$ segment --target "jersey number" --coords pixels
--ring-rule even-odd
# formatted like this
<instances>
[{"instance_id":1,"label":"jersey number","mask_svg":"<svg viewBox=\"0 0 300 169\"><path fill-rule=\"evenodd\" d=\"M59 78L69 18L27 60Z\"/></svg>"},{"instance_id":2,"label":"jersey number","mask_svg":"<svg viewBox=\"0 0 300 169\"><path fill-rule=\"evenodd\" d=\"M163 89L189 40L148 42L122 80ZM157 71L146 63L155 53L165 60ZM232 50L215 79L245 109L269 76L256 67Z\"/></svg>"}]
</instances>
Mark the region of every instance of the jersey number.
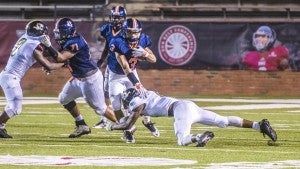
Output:
<instances>
[{"instance_id":1,"label":"jersey number","mask_svg":"<svg viewBox=\"0 0 300 169\"><path fill-rule=\"evenodd\" d=\"M132 70L134 70L138 61L138 59L133 57L134 58L130 58L129 62L128 60L129 66L131 69Z\"/></svg>"},{"instance_id":2,"label":"jersey number","mask_svg":"<svg viewBox=\"0 0 300 169\"><path fill-rule=\"evenodd\" d=\"M10 55L11 57L15 55L20 47L25 43L27 39L26 38L23 38L19 39L13 48Z\"/></svg>"}]
</instances>

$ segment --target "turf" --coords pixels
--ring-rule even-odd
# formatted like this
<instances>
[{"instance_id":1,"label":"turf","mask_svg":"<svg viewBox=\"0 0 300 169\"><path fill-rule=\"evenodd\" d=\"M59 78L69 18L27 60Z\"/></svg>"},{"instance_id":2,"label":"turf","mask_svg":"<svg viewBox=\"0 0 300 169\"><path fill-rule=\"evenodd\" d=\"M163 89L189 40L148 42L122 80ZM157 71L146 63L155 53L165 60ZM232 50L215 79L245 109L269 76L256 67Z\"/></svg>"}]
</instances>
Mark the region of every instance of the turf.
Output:
<instances>
[{"instance_id":1,"label":"turf","mask_svg":"<svg viewBox=\"0 0 300 169\"><path fill-rule=\"evenodd\" d=\"M266 109L231 111L230 110L214 111L222 115L230 115L239 116L250 120L259 121L264 118L268 118L271 124L278 134L278 140L276 145L268 146L268 138L264 138L262 134L254 130L229 127L225 129L197 124L193 125L191 133L202 133L207 130L215 132L215 138L209 142L206 146L201 148L191 145L183 147L177 145L177 141L174 135L173 124L173 118L161 117L152 119L160 130L161 136L157 138L152 137L149 132L142 124L140 118L137 122L137 130L135 134L136 144L126 144L121 140L122 134L120 131L107 131L104 129L92 129L92 133L79 138L71 139L67 138L70 133L74 131L74 122L72 117L58 104L49 104L47 105L24 105L22 114L11 119L8 123L6 128L13 139L0 139L0 155L6 155L21 156L25 155L82 156L114 156L137 157L152 157L193 160L198 162L192 165L168 166L160 166L154 168L208 168L215 166L221 163L244 162L253 162L254 165L260 162L268 162L292 160L297 160L298 165L294 167L287 165L286 168L295 168L300 167L300 110L296 109ZM86 122L92 127L100 119L86 104L78 104ZM11 169L23 168L37 169L35 168L50 169L55 168L50 166L25 166L1 165L0 168ZM121 167L71 166L58 168L119 168ZM128 167L121 168L138 168L149 169L155 167L151 166L142 166ZM197 104L209 106L211 103L202 102ZM227 105L231 103L219 103L217 105ZM270 167L276 168L276 164ZM238 105L237 102L231 105ZM238 166L244 164L235 164Z\"/></svg>"}]
</instances>

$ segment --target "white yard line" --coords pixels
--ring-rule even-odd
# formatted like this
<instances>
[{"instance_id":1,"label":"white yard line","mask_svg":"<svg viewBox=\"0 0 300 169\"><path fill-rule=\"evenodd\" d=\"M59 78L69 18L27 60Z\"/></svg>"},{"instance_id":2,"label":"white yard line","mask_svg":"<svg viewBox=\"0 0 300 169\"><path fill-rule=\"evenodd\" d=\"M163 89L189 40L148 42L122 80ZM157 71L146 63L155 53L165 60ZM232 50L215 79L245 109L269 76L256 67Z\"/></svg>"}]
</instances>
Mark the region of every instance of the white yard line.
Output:
<instances>
[{"instance_id":1,"label":"white yard line","mask_svg":"<svg viewBox=\"0 0 300 169\"><path fill-rule=\"evenodd\" d=\"M265 109L286 108L300 108L300 99L212 99L194 98L190 98L188 99L193 101L200 102L218 102L239 103L261 103L259 104L237 105L218 106L214 106L204 107L203 108L211 110L237 110L258 109ZM23 104L59 104L57 97L24 97L23 102ZM6 101L4 97L0 97L0 106L6 105ZM80 98L76 100L79 103L85 103L84 98Z\"/></svg>"}]
</instances>

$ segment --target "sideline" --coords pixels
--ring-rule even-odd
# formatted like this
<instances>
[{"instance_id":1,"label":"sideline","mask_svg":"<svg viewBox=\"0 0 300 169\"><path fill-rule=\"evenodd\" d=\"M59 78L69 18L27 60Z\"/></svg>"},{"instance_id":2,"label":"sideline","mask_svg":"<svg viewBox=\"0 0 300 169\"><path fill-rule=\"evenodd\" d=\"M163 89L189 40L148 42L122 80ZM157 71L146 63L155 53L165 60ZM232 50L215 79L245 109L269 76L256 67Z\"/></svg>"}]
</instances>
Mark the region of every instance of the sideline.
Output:
<instances>
[{"instance_id":1,"label":"sideline","mask_svg":"<svg viewBox=\"0 0 300 169\"><path fill-rule=\"evenodd\" d=\"M190 98L186 98L192 101L201 102L227 102L228 104L229 105L203 107L204 109L215 110L241 110L260 109L265 109L286 108L300 108L300 99L221 99L215 98L217 99ZM57 97L24 97L23 100L23 104L59 104ZM6 105L6 102L5 97L0 97L0 106L2 106ZM75 102L81 103L85 103L84 99L82 98L78 98ZM242 105L230 105L230 103L248 103L250 104Z\"/></svg>"}]
</instances>

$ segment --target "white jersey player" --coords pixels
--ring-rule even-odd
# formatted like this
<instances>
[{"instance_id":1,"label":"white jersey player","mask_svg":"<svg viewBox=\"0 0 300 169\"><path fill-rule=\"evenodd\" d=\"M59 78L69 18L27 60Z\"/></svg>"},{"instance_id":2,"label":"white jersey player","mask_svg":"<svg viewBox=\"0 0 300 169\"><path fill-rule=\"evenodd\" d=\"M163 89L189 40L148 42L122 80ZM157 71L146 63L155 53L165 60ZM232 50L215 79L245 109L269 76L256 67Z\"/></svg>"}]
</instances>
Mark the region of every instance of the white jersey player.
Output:
<instances>
[{"instance_id":1,"label":"white jersey player","mask_svg":"<svg viewBox=\"0 0 300 169\"><path fill-rule=\"evenodd\" d=\"M165 116L174 117L174 130L178 140L178 145L185 146L193 143L197 143L197 146L202 147L206 145L206 143L214 137L214 133L210 131L207 131L202 134L190 134L191 126L192 124L197 123L216 126L223 128L230 126L240 127L247 128L252 128L261 132L269 136L273 141L277 141L277 136L275 132L270 125L267 119L257 122L250 121L236 116L222 116L218 114L211 111L205 110L199 107L193 102L189 100L181 100L170 97L161 96L156 93L152 91L147 91L146 97L139 94L134 88L126 90L124 94L123 99L124 107L126 107L133 113L123 119L121 123L116 124L112 124L106 129L111 130L123 130L128 128L132 126L140 115L145 115L155 117Z\"/></svg>"},{"instance_id":2,"label":"white jersey player","mask_svg":"<svg viewBox=\"0 0 300 169\"><path fill-rule=\"evenodd\" d=\"M20 81L31 66L38 61L47 71L57 69L63 66L63 63L53 63L49 62L43 54L44 47L41 43L40 40L43 36L47 35L47 28L45 24L40 21L30 21L26 26L26 34L25 34L19 38L12 50L7 64L0 74L0 84L4 92L7 102L7 104L4 110L0 116L0 138L13 138L7 134L5 127L7 121L14 116L20 114L22 110L22 102L23 96Z\"/></svg>"}]
</instances>

